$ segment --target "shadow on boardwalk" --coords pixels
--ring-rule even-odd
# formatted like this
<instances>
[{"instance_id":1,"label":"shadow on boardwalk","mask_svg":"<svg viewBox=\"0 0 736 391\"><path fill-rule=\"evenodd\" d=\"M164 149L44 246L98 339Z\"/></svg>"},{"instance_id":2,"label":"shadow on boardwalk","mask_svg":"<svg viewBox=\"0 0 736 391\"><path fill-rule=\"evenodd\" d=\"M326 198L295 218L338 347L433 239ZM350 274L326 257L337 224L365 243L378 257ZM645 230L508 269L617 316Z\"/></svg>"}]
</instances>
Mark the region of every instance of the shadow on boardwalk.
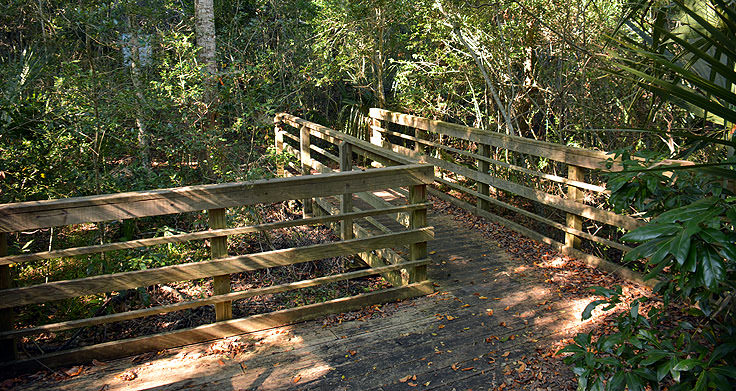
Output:
<instances>
[{"instance_id":1,"label":"shadow on boardwalk","mask_svg":"<svg viewBox=\"0 0 736 391\"><path fill-rule=\"evenodd\" d=\"M129 358L85 368L80 376L57 382L37 381L19 389L110 390L135 389L157 390L202 389L233 390L317 389L332 390L487 390L514 389L547 390L574 389L574 378L567 368L550 355L580 327L580 313L591 299L585 287L560 281L560 276L573 271L558 268L552 256L545 266L537 260L514 260L501 245L485 236L463 217L435 211L429 215L429 223L436 228L436 239L429 246L432 263L429 268L430 279L435 282L436 293L429 296L375 308L362 319L340 322L333 316L331 322L316 321L274 329L221 341L168 350L135 364ZM589 268L590 285L601 284L601 279L613 279ZM520 236L509 240L529 241Z\"/></svg>"}]
</instances>

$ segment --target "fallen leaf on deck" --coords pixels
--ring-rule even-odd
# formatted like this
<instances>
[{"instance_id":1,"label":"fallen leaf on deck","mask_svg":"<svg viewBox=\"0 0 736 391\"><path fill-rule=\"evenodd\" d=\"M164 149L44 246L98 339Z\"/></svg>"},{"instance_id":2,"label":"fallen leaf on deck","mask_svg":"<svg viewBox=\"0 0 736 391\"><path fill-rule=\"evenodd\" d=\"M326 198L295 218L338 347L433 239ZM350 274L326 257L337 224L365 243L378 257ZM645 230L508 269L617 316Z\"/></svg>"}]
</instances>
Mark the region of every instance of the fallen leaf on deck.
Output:
<instances>
[{"instance_id":1,"label":"fallen leaf on deck","mask_svg":"<svg viewBox=\"0 0 736 391\"><path fill-rule=\"evenodd\" d=\"M493 316L494 312L492 309L488 309L490 310L487 310L487 315L489 316Z\"/></svg>"},{"instance_id":2,"label":"fallen leaf on deck","mask_svg":"<svg viewBox=\"0 0 736 391\"><path fill-rule=\"evenodd\" d=\"M419 384L410 382L406 384L409 385L411 387L417 387L417 385Z\"/></svg>"},{"instance_id":3,"label":"fallen leaf on deck","mask_svg":"<svg viewBox=\"0 0 736 391\"><path fill-rule=\"evenodd\" d=\"M295 378L294 376L293 383L297 383L301 380L301 376L299 375L298 374Z\"/></svg>"},{"instance_id":4,"label":"fallen leaf on deck","mask_svg":"<svg viewBox=\"0 0 736 391\"><path fill-rule=\"evenodd\" d=\"M457 368L457 363L455 363L451 365L451 369L454 369L452 370L457 371L458 367Z\"/></svg>"},{"instance_id":5,"label":"fallen leaf on deck","mask_svg":"<svg viewBox=\"0 0 736 391\"><path fill-rule=\"evenodd\" d=\"M445 327L446 326L442 324L437 327L440 329L441 329Z\"/></svg>"},{"instance_id":6,"label":"fallen leaf on deck","mask_svg":"<svg viewBox=\"0 0 736 391\"><path fill-rule=\"evenodd\" d=\"M483 296L479 296L480 301L481 300L484 300L489 299L487 297Z\"/></svg>"},{"instance_id":7,"label":"fallen leaf on deck","mask_svg":"<svg viewBox=\"0 0 736 391\"><path fill-rule=\"evenodd\" d=\"M511 352L507 351L505 352L500 356L503 357L508 357L510 353Z\"/></svg>"},{"instance_id":8,"label":"fallen leaf on deck","mask_svg":"<svg viewBox=\"0 0 736 391\"><path fill-rule=\"evenodd\" d=\"M500 321L499 326L504 327L506 327L506 322L501 322Z\"/></svg>"},{"instance_id":9,"label":"fallen leaf on deck","mask_svg":"<svg viewBox=\"0 0 736 391\"><path fill-rule=\"evenodd\" d=\"M349 350L348 353L352 356L354 356L358 353L354 350Z\"/></svg>"},{"instance_id":10,"label":"fallen leaf on deck","mask_svg":"<svg viewBox=\"0 0 736 391\"><path fill-rule=\"evenodd\" d=\"M76 366L74 367L73 367L68 370L64 371L64 372L67 376L72 377L79 375L82 372L83 368L82 366Z\"/></svg>"},{"instance_id":11,"label":"fallen leaf on deck","mask_svg":"<svg viewBox=\"0 0 736 391\"><path fill-rule=\"evenodd\" d=\"M527 368L526 364L523 362L522 361L520 366L517 370L517 372L521 373L522 372Z\"/></svg>"},{"instance_id":12,"label":"fallen leaf on deck","mask_svg":"<svg viewBox=\"0 0 736 391\"><path fill-rule=\"evenodd\" d=\"M411 379L412 377L412 375L408 375L404 377L399 379L399 382L404 383Z\"/></svg>"},{"instance_id":13,"label":"fallen leaf on deck","mask_svg":"<svg viewBox=\"0 0 736 391\"><path fill-rule=\"evenodd\" d=\"M464 308L468 307L471 305L469 304L465 304L460 307Z\"/></svg>"},{"instance_id":14,"label":"fallen leaf on deck","mask_svg":"<svg viewBox=\"0 0 736 391\"><path fill-rule=\"evenodd\" d=\"M224 361L220 359L219 361L218 359L218 363L220 366L224 366L225 365Z\"/></svg>"},{"instance_id":15,"label":"fallen leaf on deck","mask_svg":"<svg viewBox=\"0 0 736 391\"><path fill-rule=\"evenodd\" d=\"M511 307L510 306L506 306L504 309L504 311L508 311Z\"/></svg>"},{"instance_id":16,"label":"fallen leaf on deck","mask_svg":"<svg viewBox=\"0 0 736 391\"><path fill-rule=\"evenodd\" d=\"M448 315L447 314L446 319L449 321L456 319L455 318L454 316Z\"/></svg>"},{"instance_id":17,"label":"fallen leaf on deck","mask_svg":"<svg viewBox=\"0 0 736 391\"><path fill-rule=\"evenodd\" d=\"M104 362L94 359L93 358L92 362L94 366L107 366L108 364Z\"/></svg>"},{"instance_id":18,"label":"fallen leaf on deck","mask_svg":"<svg viewBox=\"0 0 736 391\"><path fill-rule=\"evenodd\" d=\"M474 367L467 367L465 368L464 368L460 371L469 371L474 369Z\"/></svg>"},{"instance_id":19,"label":"fallen leaf on deck","mask_svg":"<svg viewBox=\"0 0 736 391\"><path fill-rule=\"evenodd\" d=\"M131 381L137 378L137 373L131 370L123 372L117 377L124 381Z\"/></svg>"}]
</instances>

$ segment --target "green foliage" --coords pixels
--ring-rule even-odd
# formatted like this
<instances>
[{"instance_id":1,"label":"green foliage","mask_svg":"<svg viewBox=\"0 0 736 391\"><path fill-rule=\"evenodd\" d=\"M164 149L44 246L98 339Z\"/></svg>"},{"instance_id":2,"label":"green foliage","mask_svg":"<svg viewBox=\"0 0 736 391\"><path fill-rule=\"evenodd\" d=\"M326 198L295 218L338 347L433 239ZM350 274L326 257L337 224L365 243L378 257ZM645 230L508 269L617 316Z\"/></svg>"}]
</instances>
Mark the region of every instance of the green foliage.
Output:
<instances>
[{"instance_id":1,"label":"green foliage","mask_svg":"<svg viewBox=\"0 0 736 391\"><path fill-rule=\"evenodd\" d=\"M578 376L580 390L662 389L681 390L732 389L736 374L736 322L734 300L736 292L736 200L724 184L734 177L733 140L729 130L735 119L733 87L736 83L733 71L736 36L733 7L720 0L686 3L675 0L672 7L652 7L651 36L641 21L648 21L645 13L641 19L629 18L624 22L635 31L641 40L629 36L623 40L632 57L617 57L623 75L635 78L642 87L681 106L705 122L699 134L671 131L654 131L664 137L683 137L685 141L679 156L701 157L705 161L685 168L662 164L662 156L647 154L637 161L630 156L630 150L617 151L625 170L609 176L610 202L617 209L641 212L651 219L645 226L623 235L622 239L639 245L625 256L624 261L645 259L649 272L646 277L660 279L654 290L661 299L644 316L638 312L643 298L636 299L615 319L615 331L593 341L589 334L582 334L560 352L570 354L565 359ZM593 309L601 305L610 310L620 303L620 290L599 289L595 292L606 298L590 303L583 313L583 319L590 318ZM692 321L679 319L673 308L687 308ZM642 10L636 6L630 16Z\"/></svg>"}]
</instances>

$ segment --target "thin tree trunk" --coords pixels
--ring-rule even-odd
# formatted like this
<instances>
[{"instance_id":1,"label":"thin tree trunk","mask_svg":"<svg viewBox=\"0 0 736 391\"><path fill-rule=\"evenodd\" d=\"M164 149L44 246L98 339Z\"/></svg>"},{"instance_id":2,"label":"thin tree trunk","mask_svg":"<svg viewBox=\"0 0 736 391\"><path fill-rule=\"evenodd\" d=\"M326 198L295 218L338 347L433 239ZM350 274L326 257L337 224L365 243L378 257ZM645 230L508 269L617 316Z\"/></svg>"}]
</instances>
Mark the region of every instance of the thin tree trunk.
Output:
<instances>
[{"instance_id":1,"label":"thin tree trunk","mask_svg":"<svg viewBox=\"0 0 736 391\"><path fill-rule=\"evenodd\" d=\"M209 179L212 179L211 165L209 161L210 154L209 151L212 143L208 130L213 128L215 120L214 111L214 106L216 103L216 83L215 76L217 69L215 56L216 52L216 37L214 19L214 4L213 0L195 0L195 29L197 46L199 47L198 56L200 62L207 73L204 92L202 98L204 106L202 114L204 130L204 149L198 152L199 167L202 168L203 175Z\"/></svg>"},{"instance_id":2,"label":"thin tree trunk","mask_svg":"<svg viewBox=\"0 0 736 391\"><path fill-rule=\"evenodd\" d=\"M136 123L138 130L137 136L141 165L147 169L151 167L150 154L150 148L149 137L145 121L143 108L145 103L140 78L140 54L139 37L135 29L135 19L129 18L130 35L128 43L131 54L130 63L130 70L131 80L134 88L137 101L136 110Z\"/></svg>"}]
</instances>

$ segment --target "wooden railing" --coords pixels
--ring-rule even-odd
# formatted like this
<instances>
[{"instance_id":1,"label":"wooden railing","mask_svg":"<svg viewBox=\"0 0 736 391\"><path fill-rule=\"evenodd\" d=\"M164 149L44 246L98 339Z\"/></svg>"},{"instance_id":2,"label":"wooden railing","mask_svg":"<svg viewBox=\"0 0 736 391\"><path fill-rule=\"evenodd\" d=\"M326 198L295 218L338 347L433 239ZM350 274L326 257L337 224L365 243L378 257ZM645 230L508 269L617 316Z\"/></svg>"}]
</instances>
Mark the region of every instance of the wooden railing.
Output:
<instances>
[{"instance_id":1,"label":"wooden railing","mask_svg":"<svg viewBox=\"0 0 736 391\"><path fill-rule=\"evenodd\" d=\"M287 152L298 158L298 164L290 163L288 167L278 167L279 175L287 176L296 175L323 174L353 170L354 154L376 162L383 166L414 164L411 160L363 140L289 114L281 113L274 118L277 153ZM334 215L350 213L362 213L364 210L354 205L354 201L359 201L374 208L391 208L396 207L370 191L351 190L351 192L340 195L338 202L331 202L327 196L301 200L305 216L316 215ZM427 257L426 242L418 242L408 246L408 259L392 248L381 249L371 252L363 252L358 254L370 267L383 267L415 261ZM344 239L369 237L372 231L378 231L384 234L390 234L396 230L369 216L361 223L346 221L339 227L334 227ZM383 277L395 286L426 280L426 266L421 266L393 272L383 273ZM398 210L388 215L401 226L411 229L426 226L426 209L417 209L404 211ZM409 204L426 203L426 185L392 186L391 191L407 200ZM424 165L432 172L431 165Z\"/></svg>"},{"instance_id":2,"label":"wooden railing","mask_svg":"<svg viewBox=\"0 0 736 391\"><path fill-rule=\"evenodd\" d=\"M370 112L371 127L370 140L363 140L285 113L275 116L277 150L289 152L299 158L299 167L292 167L295 173L330 172L337 170L342 160L338 152L340 143L347 143L354 153L372 161L374 166L428 163L435 166L435 188L428 189L429 193L538 241L546 243L565 254L571 255L589 264L631 280L643 282L641 275L620 264L620 256L632 249L616 239L625 231L634 229L644 224L641 219L612 212L603 206L608 195L601 172L621 170L621 163L605 152L576 148L373 108ZM518 197L552 211L548 213L523 207L508 198ZM364 193L361 198L374 205L380 201ZM547 170L530 168L541 162L552 168ZM407 225L410 216L400 214L395 217ZM519 216L533 223L522 224L513 216ZM692 164L684 161L667 161L666 164ZM613 253L613 263L601 253ZM305 210L312 210L309 201ZM288 130L286 124L295 131Z\"/></svg>"},{"instance_id":3,"label":"wooden railing","mask_svg":"<svg viewBox=\"0 0 736 391\"><path fill-rule=\"evenodd\" d=\"M392 247L407 245L417 248L426 248L426 241L434 236L422 217L426 212L427 204L422 196L425 186L433 181L432 167L424 165L406 165L361 171L329 173L322 175L243 182L0 205L0 326L1 360L16 366L42 364L51 366L94 359L98 360L156 350L238 334L315 318L328 313L347 311L368 305L430 293L433 289L426 279L426 251L415 250L411 259L399 264L383 264L366 269L249 290L231 292L231 274L349 255L391 251ZM26 254L7 255L7 239L15 232L78 224L198 211L208 211L210 230ZM11 280L10 266L47 259L62 258L204 239L210 240L210 259L150 269L98 275L83 278L16 287ZM13 329L13 308L88 295L115 292L158 284L214 277L214 294L209 297L83 319L47 324L29 328ZM214 304L217 322L193 328L115 341L37 356L16 358L16 341L19 337L104 324L198 307ZM408 213L413 216L410 229L376 235L362 235L356 238L346 234L341 241L241 255L228 255L227 237L233 235L308 225L319 225L340 222L347 227L354 221L388 213ZM342 212L325 216L308 216L299 220L272 222L249 226L226 228L226 209L257 204L316 198L377 190L409 186L415 195L409 204L354 211L345 202ZM393 288L232 320L232 301L315 286L373 275L399 273L415 276Z\"/></svg>"},{"instance_id":4,"label":"wooden railing","mask_svg":"<svg viewBox=\"0 0 736 391\"><path fill-rule=\"evenodd\" d=\"M621 169L620 162L605 152L577 148L515 136L373 108L370 112L372 134L371 142L395 153L409 158L413 162L428 162L436 167L435 182L442 191L430 188L430 193L472 212L482 216L597 267L633 280L642 281L641 275L619 264L581 250L590 250L592 246L582 246L583 240L595 244L599 250L616 249L619 255L632 249L616 239L622 230L632 230L642 225L643 221L634 217L618 214L592 203L604 204L608 193L600 173ZM533 208L522 208L518 204L509 202L509 196L523 198L553 211L546 215ZM509 215L520 216L534 222L536 227L521 224ZM529 168L541 162L557 171ZM564 239L555 237L554 231L560 232ZM671 163L689 164L689 162L667 161ZM503 192L507 196L502 200L500 196ZM605 236L599 232L613 233Z\"/></svg>"}]
</instances>

